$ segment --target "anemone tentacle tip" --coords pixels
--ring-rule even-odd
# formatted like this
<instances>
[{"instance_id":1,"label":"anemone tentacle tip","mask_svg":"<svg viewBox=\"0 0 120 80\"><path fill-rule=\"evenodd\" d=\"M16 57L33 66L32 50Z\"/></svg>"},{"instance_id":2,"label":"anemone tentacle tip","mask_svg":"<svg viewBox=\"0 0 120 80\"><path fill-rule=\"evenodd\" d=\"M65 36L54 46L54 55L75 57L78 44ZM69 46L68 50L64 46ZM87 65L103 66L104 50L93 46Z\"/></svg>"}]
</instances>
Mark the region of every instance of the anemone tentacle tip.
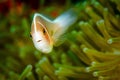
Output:
<instances>
[{"instance_id":1,"label":"anemone tentacle tip","mask_svg":"<svg viewBox=\"0 0 120 80\"><path fill-rule=\"evenodd\" d=\"M85 69L86 72L90 72L90 67L88 67L86 68Z\"/></svg>"},{"instance_id":2,"label":"anemone tentacle tip","mask_svg":"<svg viewBox=\"0 0 120 80\"><path fill-rule=\"evenodd\" d=\"M112 44L113 43L112 39L108 39L107 42L108 44Z\"/></svg>"}]
</instances>

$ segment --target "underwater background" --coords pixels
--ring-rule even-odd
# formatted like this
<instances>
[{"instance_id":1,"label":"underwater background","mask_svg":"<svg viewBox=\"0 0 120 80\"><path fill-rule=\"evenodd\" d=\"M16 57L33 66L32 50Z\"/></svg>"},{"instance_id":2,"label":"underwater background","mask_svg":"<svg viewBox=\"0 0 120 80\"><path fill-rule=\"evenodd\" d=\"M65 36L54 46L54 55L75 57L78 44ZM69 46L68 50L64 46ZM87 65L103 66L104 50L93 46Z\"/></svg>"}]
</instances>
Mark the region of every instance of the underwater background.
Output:
<instances>
[{"instance_id":1,"label":"underwater background","mask_svg":"<svg viewBox=\"0 0 120 80\"><path fill-rule=\"evenodd\" d=\"M120 0L33 0L0 0L0 80L120 80L120 25ZM31 25L34 13L41 13L54 19L58 16L63 12L75 6L76 5L79 12L79 20L73 25L72 25L66 33L66 39L64 43L57 47L54 47L52 52L48 54L44 54L36 50L30 37L30 33Z\"/></svg>"}]
</instances>

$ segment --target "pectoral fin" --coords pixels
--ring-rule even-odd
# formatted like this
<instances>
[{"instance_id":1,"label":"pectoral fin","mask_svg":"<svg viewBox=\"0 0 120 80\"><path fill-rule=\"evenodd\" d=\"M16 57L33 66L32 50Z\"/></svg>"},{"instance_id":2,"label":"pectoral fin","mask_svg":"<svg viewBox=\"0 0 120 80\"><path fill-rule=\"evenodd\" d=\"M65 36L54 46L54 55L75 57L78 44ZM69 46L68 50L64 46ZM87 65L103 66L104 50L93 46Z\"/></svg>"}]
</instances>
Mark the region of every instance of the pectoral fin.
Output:
<instances>
[{"instance_id":1,"label":"pectoral fin","mask_svg":"<svg viewBox=\"0 0 120 80\"><path fill-rule=\"evenodd\" d=\"M62 44L66 39L67 36L64 34L60 36L55 35L57 36L54 36L54 41L53 39L54 43L54 46L58 46Z\"/></svg>"}]
</instances>

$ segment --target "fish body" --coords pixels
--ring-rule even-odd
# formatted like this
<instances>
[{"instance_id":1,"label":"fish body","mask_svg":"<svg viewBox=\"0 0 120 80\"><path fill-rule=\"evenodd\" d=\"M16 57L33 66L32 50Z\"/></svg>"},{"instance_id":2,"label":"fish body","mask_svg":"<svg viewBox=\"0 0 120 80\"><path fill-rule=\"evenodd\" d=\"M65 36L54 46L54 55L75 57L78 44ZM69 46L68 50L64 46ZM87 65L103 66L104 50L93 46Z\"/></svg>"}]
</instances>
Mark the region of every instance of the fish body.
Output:
<instances>
[{"instance_id":1,"label":"fish body","mask_svg":"<svg viewBox=\"0 0 120 80\"><path fill-rule=\"evenodd\" d=\"M54 20L51 20L44 16L40 14L36 13L34 15L31 27L31 34L34 45L36 48L37 49L42 52L44 53L48 53L52 51L54 45L56 46L57 44L58 46L61 40L61 38L68 28L77 21L78 15L74 9L71 9L67 11L59 16Z\"/></svg>"}]
</instances>

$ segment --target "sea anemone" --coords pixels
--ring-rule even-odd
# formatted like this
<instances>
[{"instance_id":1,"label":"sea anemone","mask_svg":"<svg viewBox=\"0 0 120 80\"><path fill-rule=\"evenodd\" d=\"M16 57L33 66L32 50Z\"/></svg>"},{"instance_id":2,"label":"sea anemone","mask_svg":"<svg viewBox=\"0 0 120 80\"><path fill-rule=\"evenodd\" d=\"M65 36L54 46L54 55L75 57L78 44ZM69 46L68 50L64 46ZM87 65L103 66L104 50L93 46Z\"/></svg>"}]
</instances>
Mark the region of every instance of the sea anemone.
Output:
<instances>
[{"instance_id":1,"label":"sea anemone","mask_svg":"<svg viewBox=\"0 0 120 80\"><path fill-rule=\"evenodd\" d=\"M62 8L64 9L59 9L60 5L51 4L48 8L44 6L48 6L46 3L46 0L42 0L40 1L41 5L40 8L29 10L30 6L26 6L25 3L19 4L18 3L16 8L15 2L12 2L9 12L5 14L0 13L0 18L2 18L2 21L0 21L0 32L1 30L0 39L0 46L1 44L0 53L0 79L3 80L58 80L111 80L119 80L120 70L120 58L120 23L120 4L119 6L120 1L118 0L87 0L83 2L80 2L76 8L80 11L79 14L79 20L68 30L66 34L66 38L65 42L61 45L57 47L54 47L53 51L49 54L44 54L36 50L33 45L32 41L29 36L31 22L32 20L33 13L37 11L42 11L43 9L43 13L51 14L53 18L54 17L70 7L72 5L70 1L66 0L66 6ZM19 7L19 11L15 9ZM25 11L31 12L30 14ZM57 10L58 9L58 12L54 12ZM16 13L20 12L20 14Z\"/></svg>"}]
</instances>

